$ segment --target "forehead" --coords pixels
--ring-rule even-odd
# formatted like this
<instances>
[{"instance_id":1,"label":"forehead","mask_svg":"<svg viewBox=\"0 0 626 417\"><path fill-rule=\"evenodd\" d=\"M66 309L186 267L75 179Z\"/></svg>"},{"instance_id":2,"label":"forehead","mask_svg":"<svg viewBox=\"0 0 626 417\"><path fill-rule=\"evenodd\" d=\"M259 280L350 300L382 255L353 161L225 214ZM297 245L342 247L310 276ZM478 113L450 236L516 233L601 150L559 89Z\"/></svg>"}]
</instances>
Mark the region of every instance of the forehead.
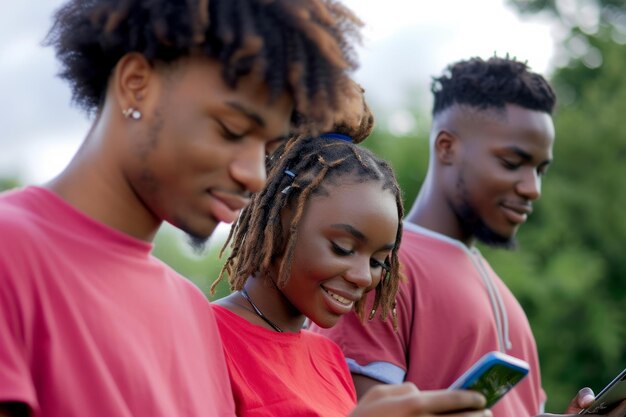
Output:
<instances>
[{"instance_id":1,"label":"forehead","mask_svg":"<svg viewBox=\"0 0 626 417\"><path fill-rule=\"evenodd\" d=\"M396 200L391 190L383 190L381 181L370 181L359 183L351 181L330 185L324 185L326 193L313 195L306 209L304 221L310 223L314 222L323 225L327 225L339 223L355 225L358 229L374 228L386 234L386 240L394 241L399 220Z\"/></svg>"},{"instance_id":2,"label":"forehead","mask_svg":"<svg viewBox=\"0 0 626 417\"><path fill-rule=\"evenodd\" d=\"M288 132L291 114L293 109L293 99L286 91L277 97L271 97L269 88L266 81L261 77L255 74L251 74L240 77L234 87L227 84L223 75L224 67L219 61L205 57L191 56L179 60L165 67L164 71L156 72L165 80L166 90L166 99L183 101L191 105L196 105L210 111L238 113L243 117L247 117L256 123L260 122L273 136L280 136Z\"/></svg>"},{"instance_id":3,"label":"forehead","mask_svg":"<svg viewBox=\"0 0 626 417\"><path fill-rule=\"evenodd\" d=\"M493 147L518 147L534 154L540 154L545 159L551 159L555 135L552 117L544 112L526 109L516 105L509 105L503 110L493 109L471 112L464 114L459 123L459 132L465 142L470 145Z\"/></svg>"}]
</instances>

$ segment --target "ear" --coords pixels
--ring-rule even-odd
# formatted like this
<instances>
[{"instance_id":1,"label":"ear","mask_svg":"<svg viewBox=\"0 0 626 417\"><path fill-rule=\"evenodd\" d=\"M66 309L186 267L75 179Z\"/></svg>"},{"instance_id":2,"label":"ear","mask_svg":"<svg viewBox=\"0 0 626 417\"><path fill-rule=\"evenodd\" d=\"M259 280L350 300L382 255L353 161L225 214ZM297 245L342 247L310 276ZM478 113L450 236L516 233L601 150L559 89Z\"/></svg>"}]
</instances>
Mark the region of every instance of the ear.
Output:
<instances>
[{"instance_id":1,"label":"ear","mask_svg":"<svg viewBox=\"0 0 626 417\"><path fill-rule=\"evenodd\" d=\"M440 130L434 140L433 147L434 154L439 162L444 165L449 165L453 163L455 155L458 151L459 143L457 136L446 130Z\"/></svg>"},{"instance_id":2,"label":"ear","mask_svg":"<svg viewBox=\"0 0 626 417\"><path fill-rule=\"evenodd\" d=\"M144 56L138 53L130 53L123 56L118 62L114 70L114 75L113 79L115 92L121 112L131 107L144 113L145 109L145 100L149 95L151 84L154 80L154 69Z\"/></svg>"}]
</instances>

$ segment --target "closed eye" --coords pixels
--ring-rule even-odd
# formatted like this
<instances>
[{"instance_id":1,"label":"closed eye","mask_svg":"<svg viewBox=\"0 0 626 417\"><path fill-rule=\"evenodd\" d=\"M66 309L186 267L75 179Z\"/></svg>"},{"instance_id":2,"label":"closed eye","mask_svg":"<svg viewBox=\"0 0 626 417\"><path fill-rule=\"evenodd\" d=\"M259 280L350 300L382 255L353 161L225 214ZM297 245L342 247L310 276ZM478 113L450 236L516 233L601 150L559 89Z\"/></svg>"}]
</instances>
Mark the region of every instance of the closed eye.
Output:
<instances>
[{"instance_id":1,"label":"closed eye","mask_svg":"<svg viewBox=\"0 0 626 417\"><path fill-rule=\"evenodd\" d=\"M340 246L334 242L331 241L331 246L334 253L340 256L348 256L354 253L354 251L353 250L344 248Z\"/></svg>"},{"instance_id":2,"label":"closed eye","mask_svg":"<svg viewBox=\"0 0 626 417\"><path fill-rule=\"evenodd\" d=\"M382 260L383 261L373 258L371 259L370 260L370 266L373 268L381 268L385 270L385 271L389 271L390 268L389 263L389 258L386 258Z\"/></svg>"},{"instance_id":3,"label":"closed eye","mask_svg":"<svg viewBox=\"0 0 626 417\"><path fill-rule=\"evenodd\" d=\"M502 164L504 167L505 168L509 170L515 170L519 168L521 164L517 162L515 162L502 158L500 160Z\"/></svg>"},{"instance_id":4,"label":"closed eye","mask_svg":"<svg viewBox=\"0 0 626 417\"><path fill-rule=\"evenodd\" d=\"M218 120L217 121L220 126L222 131L222 135L228 140L232 141L236 141L241 139L245 136L247 132L243 132L241 133L235 132L227 127L225 124Z\"/></svg>"},{"instance_id":5,"label":"closed eye","mask_svg":"<svg viewBox=\"0 0 626 417\"><path fill-rule=\"evenodd\" d=\"M388 268L387 263L386 265L386 260L382 261L372 258L370 261L370 267L375 268L381 268L387 270Z\"/></svg>"}]
</instances>

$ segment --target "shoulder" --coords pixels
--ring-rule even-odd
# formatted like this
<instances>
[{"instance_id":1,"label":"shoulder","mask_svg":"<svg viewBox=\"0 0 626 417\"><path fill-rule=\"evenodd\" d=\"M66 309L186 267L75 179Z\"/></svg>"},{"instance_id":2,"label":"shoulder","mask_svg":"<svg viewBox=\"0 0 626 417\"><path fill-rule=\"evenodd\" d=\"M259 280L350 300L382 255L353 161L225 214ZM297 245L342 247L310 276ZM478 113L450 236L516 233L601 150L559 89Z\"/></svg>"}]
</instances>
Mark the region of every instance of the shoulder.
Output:
<instances>
[{"instance_id":1,"label":"shoulder","mask_svg":"<svg viewBox=\"0 0 626 417\"><path fill-rule=\"evenodd\" d=\"M44 251L45 241L45 234L34 219L35 215L35 211L28 204L24 204L21 198L22 191L17 190L6 193L0 194L0 237L0 268L4 269L4 264L9 263L14 264L18 262L20 257L28 257L28 254L32 254Z\"/></svg>"},{"instance_id":2,"label":"shoulder","mask_svg":"<svg viewBox=\"0 0 626 417\"><path fill-rule=\"evenodd\" d=\"M308 346L313 348L319 351L324 351L333 356L340 356L343 361L344 356L342 351L339 345L328 337L322 334L306 329L302 331L302 339L304 343Z\"/></svg>"},{"instance_id":3,"label":"shoulder","mask_svg":"<svg viewBox=\"0 0 626 417\"><path fill-rule=\"evenodd\" d=\"M199 302L202 308L207 307L209 302L206 296L197 284L190 279L184 276L162 260L153 255L150 255L150 260L153 264L163 275L167 277L169 285L191 300Z\"/></svg>"},{"instance_id":4,"label":"shoulder","mask_svg":"<svg viewBox=\"0 0 626 417\"><path fill-rule=\"evenodd\" d=\"M37 235L41 234L36 217L38 217L38 208L37 199L41 197L42 191L36 187L26 187L28 188L14 189L0 193L0 234L3 238L0 243L13 244L18 240L26 238L30 239L32 235ZM43 208L39 208L39 211L46 210Z\"/></svg>"}]
</instances>

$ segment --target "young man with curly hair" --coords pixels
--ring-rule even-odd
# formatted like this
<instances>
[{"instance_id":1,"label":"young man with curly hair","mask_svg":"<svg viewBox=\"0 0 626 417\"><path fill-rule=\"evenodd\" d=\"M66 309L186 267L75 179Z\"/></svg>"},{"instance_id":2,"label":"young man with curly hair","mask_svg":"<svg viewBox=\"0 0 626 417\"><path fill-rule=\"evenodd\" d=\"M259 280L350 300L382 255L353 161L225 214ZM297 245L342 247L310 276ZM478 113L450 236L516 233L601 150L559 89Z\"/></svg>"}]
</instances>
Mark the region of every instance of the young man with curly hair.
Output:
<instances>
[{"instance_id":1,"label":"young man with curly hair","mask_svg":"<svg viewBox=\"0 0 626 417\"><path fill-rule=\"evenodd\" d=\"M65 170L47 184L10 191L0 197L0 416L233 416L234 407L215 319L202 292L151 255L152 240L164 221L186 232L199 246L210 236L219 222L231 222L265 181L265 156L291 131L291 117L296 112L322 127L329 120L346 86L346 72L356 66L351 46L361 24L351 12L333 0L189 0L71 0L58 11L47 42L55 47L62 65L61 76L71 84L74 101L95 117L81 147Z\"/></svg>"}]
</instances>

